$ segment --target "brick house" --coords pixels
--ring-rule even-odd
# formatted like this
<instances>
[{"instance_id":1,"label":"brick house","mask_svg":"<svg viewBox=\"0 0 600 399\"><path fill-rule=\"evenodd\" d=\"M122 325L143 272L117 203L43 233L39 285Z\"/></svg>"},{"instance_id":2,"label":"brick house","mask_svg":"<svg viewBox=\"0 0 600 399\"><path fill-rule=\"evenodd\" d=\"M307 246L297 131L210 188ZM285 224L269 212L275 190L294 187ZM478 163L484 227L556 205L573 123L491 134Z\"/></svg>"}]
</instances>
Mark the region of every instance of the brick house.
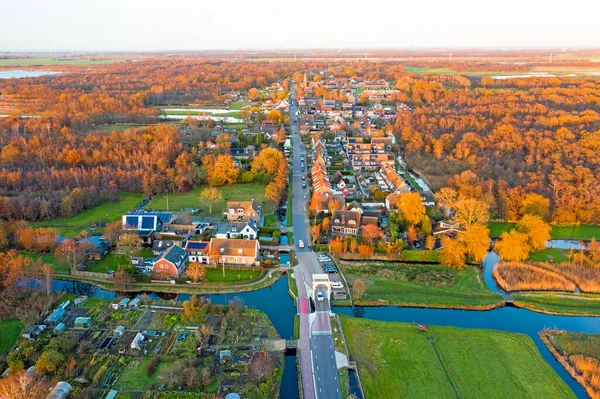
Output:
<instances>
[{"instance_id":1,"label":"brick house","mask_svg":"<svg viewBox=\"0 0 600 399\"><path fill-rule=\"evenodd\" d=\"M175 245L175 246L170 247L158 257L154 263L152 270L152 274L160 276L173 277L171 278L179 277L184 272L188 262L188 255L186 251L179 246Z\"/></svg>"}]
</instances>

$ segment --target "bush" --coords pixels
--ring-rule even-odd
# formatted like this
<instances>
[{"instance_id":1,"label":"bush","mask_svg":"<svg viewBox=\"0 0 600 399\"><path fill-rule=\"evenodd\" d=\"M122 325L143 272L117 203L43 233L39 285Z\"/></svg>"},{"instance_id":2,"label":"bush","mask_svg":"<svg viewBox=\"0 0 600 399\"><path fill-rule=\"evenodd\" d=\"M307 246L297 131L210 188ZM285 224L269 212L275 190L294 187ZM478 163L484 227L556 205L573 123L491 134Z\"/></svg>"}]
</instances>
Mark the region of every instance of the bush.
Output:
<instances>
[{"instance_id":1,"label":"bush","mask_svg":"<svg viewBox=\"0 0 600 399\"><path fill-rule=\"evenodd\" d=\"M156 371L157 367L161 360L160 356L156 356L158 357L153 357L149 363L148 363L146 371L146 375L149 377L151 377L154 373Z\"/></svg>"},{"instance_id":2,"label":"bush","mask_svg":"<svg viewBox=\"0 0 600 399\"><path fill-rule=\"evenodd\" d=\"M274 238L279 238L281 236L281 232L279 231L274 231L272 235L273 238L276 239Z\"/></svg>"},{"instance_id":3,"label":"bush","mask_svg":"<svg viewBox=\"0 0 600 399\"><path fill-rule=\"evenodd\" d=\"M151 282L151 278L149 275L141 274L135 274L134 277L137 283L149 283Z\"/></svg>"}]
</instances>

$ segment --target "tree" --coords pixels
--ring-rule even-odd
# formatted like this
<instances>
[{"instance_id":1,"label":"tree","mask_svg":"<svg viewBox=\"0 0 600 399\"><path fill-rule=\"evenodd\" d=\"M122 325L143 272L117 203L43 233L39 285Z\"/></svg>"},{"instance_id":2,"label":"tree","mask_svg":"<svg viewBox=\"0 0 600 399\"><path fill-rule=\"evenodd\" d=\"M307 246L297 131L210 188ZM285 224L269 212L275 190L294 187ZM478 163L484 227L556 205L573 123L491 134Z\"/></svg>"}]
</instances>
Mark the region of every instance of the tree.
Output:
<instances>
[{"instance_id":1,"label":"tree","mask_svg":"<svg viewBox=\"0 0 600 399\"><path fill-rule=\"evenodd\" d=\"M330 240L328 245L330 254L331 253L338 254L342 252L343 250L343 240L339 237L337 237Z\"/></svg>"},{"instance_id":2,"label":"tree","mask_svg":"<svg viewBox=\"0 0 600 399\"><path fill-rule=\"evenodd\" d=\"M130 286L132 284L136 281L131 274L125 270L121 269L116 272L113 277L113 283L116 291L121 292L126 292Z\"/></svg>"},{"instance_id":3,"label":"tree","mask_svg":"<svg viewBox=\"0 0 600 399\"><path fill-rule=\"evenodd\" d=\"M401 194L398 199L396 204L399 212L403 218L408 224L415 225L422 221L426 213L425 207L422 202L420 194L416 192L410 192Z\"/></svg>"},{"instance_id":4,"label":"tree","mask_svg":"<svg viewBox=\"0 0 600 399\"><path fill-rule=\"evenodd\" d=\"M310 226L310 229L309 229L313 244L317 243L319 240L321 232L321 225L317 224L315 225Z\"/></svg>"},{"instance_id":5,"label":"tree","mask_svg":"<svg viewBox=\"0 0 600 399\"><path fill-rule=\"evenodd\" d=\"M339 201L334 199L330 199L327 204L329 212L332 214L341 208L340 202Z\"/></svg>"},{"instance_id":6,"label":"tree","mask_svg":"<svg viewBox=\"0 0 600 399\"><path fill-rule=\"evenodd\" d=\"M222 200L223 198L222 194L220 190L214 187L207 187L200 192L200 202L205 206L209 206L209 213L213 214L212 213L212 206Z\"/></svg>"},{"instance_id":7,"label":"tree","mask_svg":"<svg viewBox=\"0 0 600 399\"><path fill-rule=\"evenodd\" d=\"M426 214L421 221L420 224L420 229L422 236L428 236L432 234L433 229L431 219Z\"/></svg>"},{"instance_id":8,"label":"tree","mask_svg":"<svg viewBox=\"0 0 600 399\"><path fill-rule=\"evenodd\" d=\"M248 99L251 101L255 101L259 99L260 97L260 93L258 89L256 88L250 88L248 91Z\"/></svg>"},{"instance_id":9,"label":"tree","mask_svg":"<svg viewBox=\"0 0 600 399\"><path fill-rule=\"evenodd\" d=\"M491 76L484 76L481 78L481 82L482 86L488 87L489 86L493 86L495 82L494 78Z\"/></svg>"},{"instance_id":10,"label":"tree","mask_svg":"<svg viewBox=\"0 0 600 399\"><path fill-rule=\"evenodd\" d=\"M111 246L116 244L118 241L122 233L122 225L121 221L117 221L109 223L108 223L105 227L104 235Z\"/></svg>"},{"instance_id":11,"label":"tree","mask_svg":"<svg viewBox=\"0 0 600 399\"><path fill-rule=\"evenodd\" d=\"M118 246L122 248L129 257L137 256L141 250L141 243L142 245L141 239L137 233L133 232L127 232L121 236L118 242Z\"/></svg>"},{"instance_id":12,"label":"tree","mask_svg":"<svg viewBox=\"0 0 600 399\"><path fill-rule=\"evenodd\" d=\"M427 249L432 250L435 248L436 237L432 235L430 235L426 237L426 243L425 245Z\"/></svg>"},{"instance_id":13,"label":"tree","mask_svg":"<svg viewBox=\"0 0 600 399\"><path fill-rule=\"evenodd\" d=\"M85 259L86 255L86 249L84 244L80 244L73 240L64 240L56 249L55 254L59 262L68 266L72 271L76 270L78 266L82 264Z\"/></svg>"},{"instance_id":14,"label":"tree","mask_svg":"<svg viewBox=\"0 0 600 399\"><path fill-rule=\"evenodd\" d=\"M217 136L216 140L216 144L217 152L220 154L229 154L231 145L231 140L229 134L225 133L222 133Z\"/></svg>"},{"instance_id":15,"label":"tree","mask_svg":"<svg viewBox=\"0 0 600 399\"><path fill-rule=\"evenodd\" d=\"M232 184L236 182L240 171L235 165L233 158L227 154L220 154L216 159L213 167L209 171L207 168L208 174L208 181L211 186L220 186L228 184Z\"/></svg>"},{"instance_id":16,"label":"tree","mask_svg":"<svg viewBox=\"0 0 600 399\"><path fill-rule=\"evenodd\" d=\"M44 379L35 374L30 375L23 371L12 373L13 369L11 367L11 375L8 376L0 380L0 398L21 399L43 399L47 397L49 392L50 384Z\"/></svg>"},{"instance_id":17,"label":"tree","mask_svg":"<svg viewBox=\"0 0 600 399\"><path fill-rule=\"evenodd\" d=\"M359 279L356 279L352 285L352 292L356 299L360 299L365 293L367 288L366 285L363 280Z\"/></svg>"},{"instance_id":18,"label":"tree","mask_svg":"<svg viewBox=\"0 0 600 399\"><path fill-rule=\"evenodd\" d=\"M528 242L528 236L515 230L511 230L510 232L505 232L500 236L500 240L495 244L494 249L502 260L510 262L517 262L526 260L529 257L530 249Z\"/></svg>"},{"instance_id":19,"label":"tree","mask_svg":"<svg viewBox=\"0 0 600 399\"><path fill-rule=\"evenodd\" d=\"M448 215L449 210L453 207L458 197L458 193L454 188L450 187L443 187L435 194L435 198L439 205L444 207L445 214Z\"/></svg>"},{"instance_id":20,"label":"tree","mask_svg":"<svg viewBox=\"0 0 600 399\"><path fill-rule=\"evenodd\" d=\"M273 371L273 362L271 356L268 352L255 352L250 361L248 367L248 373L251 379L256 383L265 381L271 374Z\"/></svg>"},{"instance_id":21,"label":"tree","mask_svg":"<svg viewBox=\"0 0 600 399\"><path fill-rule=\"evenodd\" d=\"M489 206L485 201L474 198L465 198L455 202L454 207L456 212L455 215L456 220L464 227L466 227L476 223L484 224L488 222L489 218Z\"/></svg>"},{"instance_id":22,"label":"tree","mask_svg":"<svg viewBox=\"0 0 600 399\"><path fill-rule=\"evenodd\" d=\"M197 282L202 280L204 278L205 272L205 265L199 262L192 262L187 265L185 272L185 275L190 278L193 282Z\"/></svg>"},{"instance_id":23,"label":"tree","mask_svg":"<svg viewBox=\"0 0 600 399\"><path fill-rule=\"evenodd\" d=\"M479 223L468 226L462 234L460 234L459 238L464 244L466 254L472 258L477 262L482 262L488 251L490 245L489 228L485 225Z\"/></svg>"},{"instance_id":24,"label":"tree","mask_svg":"<svg viewBox=\"0 0 600 399\"><path fill-rule=\"evenodd\" d=\"M518 231L527 235L529 247L534 251L539 251L545 249L547 241L551 240L551 226L547 223L539 216L526 214L522 219L517 222L517 229Z\"/></svg>"},{"instance_id":25,"label":"tree","mask_svg":"<svg viewBox=\"0 0 600 399\"><path fill-rule=\"evenodd\" d=\"M322 222L322 227L324 231L329 231L330 223L330 219L329 217L325 217Z\"/></svg>"},{"instance_id":26,"label":"tree","mask_svg":"<svg viewBox=\"0 0 600 399\"><path fill-rule=\"evenodd\" d=\"M59 370L65 360L62 354L56 350L47 350L39 357L35 365L36 372L44 374L51 374Z\"/></svg>"},{"instance_id":27,"label":"tree","mask_svg":"<svg viewBox=\"0 0 600 399\"><path fill-rule=\"evenodd\" d=\"M410 225L406 230L407 241L410 243L417 241L418 237L417 233L417 229L413 226L415 225Z\"/></svg>"},{"instance_id":28,"label":"tree","mask_svg":"<svg viewBox=\"0 0 600 399\"><path fill-rule=\"evenodd\" d=\"M523 197L519 211L520 215L531 215L538 216L544 220L548 220L549 214L550 204L550 200L537 193L530 193Z\"/></svg>"},{"instance_id":29,"label":"tree","mask_svg":"<svg viewBox=\"0 0 600 399\"><path fill-rule=\"evenodd\" d=\"M441 265L451 268L456 269L463 269L465 266L465 249L462 243L459 241L446 236L441 238L441 248L439 252L439 257Z\"/></svg>"},{"instance_id":30,"label":"tree","mask_svg":"<svg viewBox=\"0 0 600 399\"><path fill-rule=\"evenodd\" d=\"M366 244L359 244L357 248L358 250L359 255L363 258L368 258L373 256L375 249L372 245Z\"/></svg>"},{"instance_id":31,"label":"tree","mask_svg":"<svg viewBox=\"0 0 600 399\"><path fill-rule=\"evenodd\" d=\"M596 264L597 267L600 262L600 243L594 238L592 238L587 247L587 250L589 258Z\"/></svg>"},{"instance_id":32,"label":"tree","mask_svg":"<svg viewBox=\"0 0 600 399\"><path fill-rule=\"evenodd\" d=\"M283 158L283 154L278 150L274 148L266 148L259 153L254 159L252 163L252 171L258 174L264 174L272 176L275 176L281 165L281 161Z\"/></svg>"},{"instance_id":33,"label":"tree","mask_svg":"<svg viewBox=\"0 0 600 399\"><path fill-rule=\"evenodd\" d=\"M384 233L383 232L377 225L373 224L369 224L365 226L364 226L362 230L362 236L368 243L372 245L375 241L380 239L384 237Z\"/></svg>"}]
</instances>

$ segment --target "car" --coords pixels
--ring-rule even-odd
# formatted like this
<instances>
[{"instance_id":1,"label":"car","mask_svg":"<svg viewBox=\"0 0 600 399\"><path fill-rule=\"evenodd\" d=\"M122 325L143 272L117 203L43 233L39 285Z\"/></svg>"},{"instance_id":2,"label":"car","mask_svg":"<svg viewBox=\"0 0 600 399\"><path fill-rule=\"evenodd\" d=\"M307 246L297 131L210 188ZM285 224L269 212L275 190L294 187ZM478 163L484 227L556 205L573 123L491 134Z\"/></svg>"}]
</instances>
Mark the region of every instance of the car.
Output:
<instances>
[{"instance_id":1,"label":"car","mask_svg":"<svg viewBox=\"0 0 600 399\"><path fill-rule=\"evenodd\" d=\"M301 167L301 172L305 172L305 168L303 167Z\"/></svg>"},{"instance_id":2,"label":"car","mask_svg":"<svg viewBox=\"0 0 600 399\"><path fill-rule=\"evenodd\" d=\"M317 297L317 301L321 302L324 301L324 296L321 292L317 292L316 299Z\"/></svg>"},{"instance_id":3,"label":"car","mask_svg":"<svg viewBox=\"0 0 600 399\"><path fill-rule=\"evenodd\" d=\"M303 181L302 184L302 188L307 188L307 186L306 181Z\"/></svg>"},{"instance_id":4,"label":"car","mask_svg":"<svg viewBox=\"0 0 600 399\"><path fill-rule=\"evenodd\" d=\"M306 178L306 177L304 174L302 177L303 182L305 180Z\"/></svg>"},{"instance_id":5,"label":"car","mask_svg":"<svg viewBox=\"0 0 600 399\"><path fill-rule=\"evenodd\" d=\"M337 281L332 281L331 286L335 289L343 289L343 284L341 282Z\"/></svg>"},{"instance_id":6,"label":"car","mask_svg":"<svg viewBox=\"0 0 600 399\"><path fill-rule=\"evenodd\" d=\"M300 248L304 248L305 246L304 242L301 240L299 240L298 243L298 247Z\"/></svg>"},{"instance_id":7,"label":"car","mask_svg":"<svg viewBox=\"0 0 600 399\"><path fill-rule=\"evenodd\" d=\"M330 262L331 260L332 259L328 257L328 256L320 254L319 256L319 260L322 262Z\"/></svg>"},{"instance_id":8,"label":"car","mask_svg":"<svg viewBox=\"0 0 600 399\"><path fill-rule=\"evenodd\" d=\"M419 249L421 246L419 242L415 242L414 245L415 248Z\"/></svg>"}]
</instances>

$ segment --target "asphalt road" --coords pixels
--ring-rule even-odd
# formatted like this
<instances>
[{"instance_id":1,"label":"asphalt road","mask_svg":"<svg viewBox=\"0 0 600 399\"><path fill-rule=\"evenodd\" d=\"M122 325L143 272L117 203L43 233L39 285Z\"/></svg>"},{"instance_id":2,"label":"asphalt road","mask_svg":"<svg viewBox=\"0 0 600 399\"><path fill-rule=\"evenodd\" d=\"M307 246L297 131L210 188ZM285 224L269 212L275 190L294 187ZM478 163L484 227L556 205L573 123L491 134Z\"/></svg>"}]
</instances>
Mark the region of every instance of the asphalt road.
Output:
<instances>
[{"instance_id":1,"label":"asphalt road","mask_svg":"<svg viewBox=\"0 0 600 399\"><path fill-rule=\"evenodd\" d=\"M299 345L303 394L304 399L341 399L341 394L339 380L335 358L335 352L329 316L330 308L330 303L328 298L323 301L316 301L316 315L301 314L300 321L300 340ZM308 248L310 241L310 235L308 231L309 222L307 217L306 206L309 196L308 190L302 188L302 176L307 176L308 166L305 162L305 172L301 172L301 153L306 154L306 149L300 150L300 138L297 134L297 127L294 121L296 106L291 103L290 110L292 117L291 126L294 138L292 174L292 191L293 195L292 206L293 229L295 242L295 248L299 263L294 269L299 295L301 301L310 295L312 275L323 273L319 263L317 254ZM304 248L299 248L298 244L300 240L304 242Z\"/></svg>"}]
</instances>

